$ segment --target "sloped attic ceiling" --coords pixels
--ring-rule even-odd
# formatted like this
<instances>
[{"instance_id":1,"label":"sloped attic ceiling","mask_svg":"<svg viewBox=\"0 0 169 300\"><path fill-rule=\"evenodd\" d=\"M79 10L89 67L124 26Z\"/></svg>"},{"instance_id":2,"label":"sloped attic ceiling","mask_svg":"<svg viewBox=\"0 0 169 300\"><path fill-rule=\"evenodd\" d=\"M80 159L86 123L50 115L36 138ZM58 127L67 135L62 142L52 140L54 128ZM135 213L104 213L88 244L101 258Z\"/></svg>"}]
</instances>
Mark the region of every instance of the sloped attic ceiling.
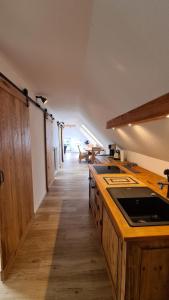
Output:
<instances>
[{"instance_id":1,"label":"sloped attic ceiling","mask_svg":"<svg viewBox=\"0 0 169 300\"><path fill-rule=\"evenodd\" d=\"M86 66L85 88L84 89L85 97L88 101L88 114L98 128L105 126L106 121L115 117L159 96L169 92L169 0L164 0L160 1L156 0L143 1L127 0L107 0L105 1L99 0L94 1L87 55ZM105 130L105 134L109 134L113 140L123 147L133 151L151 156L160 159L169 161L169 153L167 150L169 146L169 141L168 137L169 129L169 120L164 120L147 123L131 128L124 127L113 132L112 130Z\"/></svg>"},{"instance_id":2,"label":"sloped attic ceiling","mask_svg":"<svg viewBox=\"0 0 169 300\"><path fill-rule=\"evenodd\" d=\"M163 159L169 159L164 146L168 147L166 143L168 131L168 125L163 126L163 122L158 124L163 132L163 139L160 138L160 145L155 152L151 146L145 147L145 142L139 143L136 133L132 138L132 142L124 138L124 136L105 129L106 121L117 115L127 111L150 100L168 92L169 72L169 4L168 0L144 0L140 1L130 0L79 0L0 0L0 47L7 57L18 67L25 78L30 82L36 94L41 93L48 96L50 107L63 117L66 110L65 119L70 116L88 123L92 130L105 137L105 142L114 140L126 148ZM151 132L151 136L155 135L157 142L160 130L156 130L156 125L146 125ZM130 136L128 129L124 129L125 133Z\"/></svg>"},{"instance_id":3,"label":"sloped attic ceiling","mask_svg":"<svg viewBox=\"0 0 169 300\"><path fill-rule=\"evenodd\" d=\"M16 0L12 1L8 0L0 0L0 40L1 50L12 60L13 60L22 71L25 77L29 80L36 91L43 91L50 97L52 105L56 103L56 107L61 107L65 104L71 107L77 103L78 99L83 67L85 59L90 23L90 18L92 5L92 1L88 0L69 0Z\"/></svg>"}]
</instances>

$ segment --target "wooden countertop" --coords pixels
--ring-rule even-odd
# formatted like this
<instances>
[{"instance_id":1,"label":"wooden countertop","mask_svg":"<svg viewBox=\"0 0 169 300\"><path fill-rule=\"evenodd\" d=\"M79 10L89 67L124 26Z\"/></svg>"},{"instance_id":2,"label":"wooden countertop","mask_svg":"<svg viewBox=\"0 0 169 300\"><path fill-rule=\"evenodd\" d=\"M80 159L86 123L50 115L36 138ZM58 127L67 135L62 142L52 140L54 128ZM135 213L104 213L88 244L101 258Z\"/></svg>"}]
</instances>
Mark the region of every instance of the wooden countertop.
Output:
<instances>
[{"instance_id":1,"label":"wooden countertop","mask_svg":"<svg viewBox=\"0 0 169 300\"><path fill-rule=\"evenodd\" d=\"M93 166L95 165L89 165L89 168L96 182L98 188L102 194L104 203L115 226L117 230L121 236L124 240L145 238L153 238L157 237L162 238L168 236L169 238L169 226L154 226L136 227L132 227L128 224L126 220L106 189L108 187L117 187L116 185L109 185L104 179L104 177L124 177L129 176L134 179L138 182L137 187L142 186L146 186L150 188L162 196L169 200L166 196L167 192L166 186L162 191L157 184L158 181L165 181L165 178L138 166L132 168L141 172L136 174L127 169L123 166L126 162L122 163L111 159L111 163L108 157L106 163L98 164L96 165L115 165L119 167L127 173L123 174L97 174ZM118 183L118 187L128 186L123 184L119 185ZM136 185L129 184L130 188L131 187Z\"/></svg>"}]
</instances>

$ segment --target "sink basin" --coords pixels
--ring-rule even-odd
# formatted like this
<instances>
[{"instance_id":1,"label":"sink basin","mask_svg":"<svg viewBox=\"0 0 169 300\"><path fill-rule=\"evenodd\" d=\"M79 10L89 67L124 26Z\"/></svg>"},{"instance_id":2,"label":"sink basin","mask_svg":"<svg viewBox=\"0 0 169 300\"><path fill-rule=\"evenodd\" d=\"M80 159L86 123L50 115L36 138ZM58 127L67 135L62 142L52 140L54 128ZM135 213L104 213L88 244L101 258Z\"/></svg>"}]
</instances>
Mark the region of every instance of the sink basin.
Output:
<instances>
[{"instance_id":1,"label":"sink basin","mask_svg":"<svg viewBox=\"0 0 169 300\"><path fill-rule=\"evenodd\" d=\"M114 201L119 208L126 219L130 226L154 226L169 225L169 202L165 199L159 195L148 188L140 187L134 188L123 187L125 188L106 188Z\"/></svg>"}]
</instances>

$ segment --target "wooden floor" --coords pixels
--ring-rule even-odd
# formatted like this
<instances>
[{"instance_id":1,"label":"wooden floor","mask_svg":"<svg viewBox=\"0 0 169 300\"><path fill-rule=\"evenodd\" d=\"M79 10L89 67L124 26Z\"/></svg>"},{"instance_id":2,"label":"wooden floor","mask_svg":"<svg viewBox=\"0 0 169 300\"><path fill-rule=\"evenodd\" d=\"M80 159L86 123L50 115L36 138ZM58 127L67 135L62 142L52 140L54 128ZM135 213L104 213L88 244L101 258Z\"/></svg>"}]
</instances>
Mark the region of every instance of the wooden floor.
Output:
<instances>
[{"instance_id":1,"label":"wooden floor","mask_svg":"<svg viewBox=\"0 0 169 300\"><path fill-rule=\"evenodd\" d=\"M107 274L105 262L96 234L96 230L88 209L88 168L85 162L79 164L76 157L67 155L64 168L58 175L49 192L38 211L34 221L22 248L19 253L9 278L5 283L0 283L0 299L5 300L19 300L21 299L26 300L30 299L39 300L43 299L50 300L112 300L111 285Z\"/></svg>"}]
</instances>

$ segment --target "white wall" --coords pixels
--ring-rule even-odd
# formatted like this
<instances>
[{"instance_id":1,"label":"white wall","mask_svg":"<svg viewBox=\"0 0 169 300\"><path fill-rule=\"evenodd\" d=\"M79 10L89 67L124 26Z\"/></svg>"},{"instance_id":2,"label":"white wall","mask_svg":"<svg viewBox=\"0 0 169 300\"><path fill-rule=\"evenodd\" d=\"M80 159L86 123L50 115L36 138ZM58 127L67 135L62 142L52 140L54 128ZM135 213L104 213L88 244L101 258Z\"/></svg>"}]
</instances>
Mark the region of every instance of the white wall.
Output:
<instances>
[{"instance_id":1,"label":"white wall","mask_svg":"<svg viewBox=\"0 0 169 300\"><path fill-rule=\"evenodd\" d=\"M32 150L32 171L33 183L34 211L36 211L46 192L45 176L44 151L44 135L43 131L44 127L43 122L43 114L35 105L30 105L29 112L30 110L30 126ZM0 53L0 71L7 77L22 89L27 88L32 98L34 95L28 82L25 81L17 69L17 67L11 63L9 61L5 56Z\"/></svg>"},{"instance_id":2,"label":"white wall","mask_svg":"<svg viewBox=\"0 0 169 300\"><path fill-rule=\"evenodd\" d=\"M165 169L169 168L169 162L154 158L150 157L151 156L142 155L142 154L130 151L127 151L127 160L136 163L142 167L147 169L162 176L164 176L164 169Z\"/></svg>"},{"instance_id":3,"label":"white wall","mask_svg":"<svg viewBox=\"0 0 169 300\"><path fill-rule=\"evenodd\" d=\"M126 126L121 127L114 130L109 129L112 133L113 138L117 143L119 145L127 150L127 160L138 163L139 165L152 171L160 175L164 176L163 172L165 168L169 168L169 153L168 149L169 145L168 133L169 133L169 118L164 118L162 119L144 123L137 125L133 125L132 127Z\"/></svg>"},{"instance_id":4,"label":"white wall","mask_svg":"<svg viewBox=\"0 0 169 300\"><path fill-rule=\"evenodd\" d=\"M84 143L87 139L82 133L80 130L79 126L75 126L77 127L68 128L70 127L65 127L63 132L63 136L64 140L67 139L71 138L71 151L74 152L78 152L77 142L81 142L79 143L83 145L84 146L85 144Z\"/></svg>"},{"instance_id":5,"label":"white wall","mask_svg":"<svg viewBox=\"0 0 169 300\"><path fill-rule=\"evenodd\" d=\"M57 121L54 121L53 126L53 143L54 147L58 147L59 145L58 132L58 128L56 122Z\"/></svg>"},{"instance_id":6,"label":"white wall","mask_svg":"<svg viewBox=\"0 0 169 300\"><path fill-rule=\"evenodd\" d=\"M141 123L137 125L133 125L132 127L127 126L123 126L114 130L110 129L108 130L111 132L113 140L122 147L134 152L141 153L144 155L148 155L161 160L169 161L169 120L167 117L162 119L144 123Z\"/></svg>"},{"instance_id":7,"label":"white wall","mask_svg":"<svg viewBox=\"0 0 169 300\"><path fill-rule=\"evenodd\" d=\"M70 137L74 138L83 142L87 139L86 138L81 132L79 128L80 127L75 126L77 127L68 128L70 127L65 127L63 132L64 134L64 138L68 138Z\"/></svg>"},{"instance_id":8,"label":"white wall","mask_svg":"<svg viewBox=\"0 0 169 300\"><path fill-rule=\"evenodd\" d=\"M55 157L56 161L56 168L55 172L57 172L60 167L60 163L59 150L59 143L58 128L57 123L55 120L53 123L53 144L54 148L56 148L55 152L56 158Z\"/></svg>"},{"instance_id":9,"label":"white wall","mask_svg":"<svg viewBox=\"0 0 169 300\"><path fill-rule=\"evenodd\" d=\"M30 114L30 124L31 140L32 148L31 146L32 158L32 168L33 184L34 206L34 211L36 211L40 204L46 193L46 187L45 166L45 157L44 146L45 148L44 139L44 119L43 112L36 107L32 104L31 103L29 108Z\"/></svg>"}]
</instances>

